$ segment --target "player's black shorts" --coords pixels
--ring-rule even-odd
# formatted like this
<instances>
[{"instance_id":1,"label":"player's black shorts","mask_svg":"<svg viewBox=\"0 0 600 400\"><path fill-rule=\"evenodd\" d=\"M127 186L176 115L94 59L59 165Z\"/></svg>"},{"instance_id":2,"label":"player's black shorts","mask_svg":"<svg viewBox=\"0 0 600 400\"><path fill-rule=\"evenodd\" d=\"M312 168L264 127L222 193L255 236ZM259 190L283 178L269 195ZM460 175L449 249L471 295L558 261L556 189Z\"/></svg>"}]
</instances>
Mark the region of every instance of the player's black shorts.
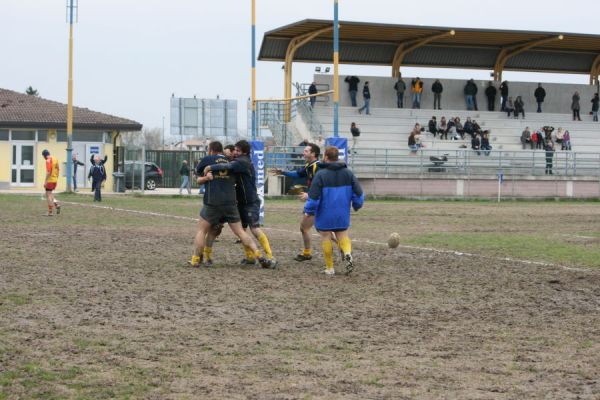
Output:
<instances>
[{"instance_id":1,"label":"player's black shorts","mask_svg":"<svg viewBox=\"0 0 600 400\"><path fill-rule=\"evenodd\" d=\"M242 205L238 204L238 208L243 227L245 228L249 227L256 228L260 226L259 221L260 203L258 202Z\"/></svg>"},{"instance_id":2,"label":"player's black shorts","mask_svg":"<svg viewBox=\"0 0 600 400\"><path fill-rule=\"evenodd\" d=\"M222 205L218 206L208 205L204 205L200 213L200 216L212 225L215 225L224 222L229 223L233 223L240 222L240 216L236 205L232 204L230 205Z\"/></svg>"}]
</instances>

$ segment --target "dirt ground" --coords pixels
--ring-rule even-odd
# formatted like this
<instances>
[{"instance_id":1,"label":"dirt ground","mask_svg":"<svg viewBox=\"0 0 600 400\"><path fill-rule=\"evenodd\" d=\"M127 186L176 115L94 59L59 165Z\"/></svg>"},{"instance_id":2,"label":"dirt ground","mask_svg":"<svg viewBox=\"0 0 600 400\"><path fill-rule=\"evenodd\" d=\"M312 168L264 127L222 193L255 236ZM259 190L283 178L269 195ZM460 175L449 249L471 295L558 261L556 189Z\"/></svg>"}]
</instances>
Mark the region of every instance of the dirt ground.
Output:
<instances>
[{"instance_id":1,"label":"dirt ground","mask_svg":"<svg viewBox=\"0 0 600 400\"><path fill-rule=\"evenodd\" d=\"M194 270L186 267L195 226L191 220L146 215L67 204L60 217L42 218L43 201L27 198L20 201L2 201L0 232L2 239L0 265L0 399L61 398L232 399L600 399L600 269L574 265L562 267L407 248L389 249L381 244L392 227L406 231L426 231L437 224L444 231L459 231L453 221L468 207L460 203L370 204L371 212L355 218L354 253L357 266L354 275L327 277L320 274L323 265L319 245L315 237L315 259L301 264L290 260L300 247L298 226L299 205L294 202L266 205L272 221L267 231L281 267L274 271L238 265L243 253L227 230L214 247L216 266ZM504 211L506 228L526 232L532 227L523 217L541 218L549 208L569 215L546 223L565 227L598 222L598 204L585 205L568 212L559 203L533 207L525 203ZM195 216L197 204L175 204L161 213ZM406 222L406 214L392 212L400 208L418 208L423 215L419 222ZM474 219L488 212L487 205L470 204ZM377 206L381 220L374 217ZM593 237L590 246L599 245Z\"/></svg>"}]
</instances>

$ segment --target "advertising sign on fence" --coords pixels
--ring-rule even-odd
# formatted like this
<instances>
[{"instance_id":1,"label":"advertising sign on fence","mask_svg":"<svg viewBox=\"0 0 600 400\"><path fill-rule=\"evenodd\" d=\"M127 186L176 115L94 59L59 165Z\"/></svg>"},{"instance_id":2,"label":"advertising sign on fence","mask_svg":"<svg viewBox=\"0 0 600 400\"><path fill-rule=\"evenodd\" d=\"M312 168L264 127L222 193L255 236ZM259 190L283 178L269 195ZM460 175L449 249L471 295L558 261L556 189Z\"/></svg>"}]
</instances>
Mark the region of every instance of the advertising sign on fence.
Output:
<instances>
[{"instance_id":1,"label":"advertising sign on fence","mask_svg":"<svg viewBox=\"0 0 600 400\"><path fill-rule=\"evenodd\" d=\"M251 149L251 157L256 173L256 184L258 195L260 201L259 222L262 225L264 222L264 217L265 213L264 208L264 194L266 173L265 172L265 162L264 143L260 141L250 141Z\"/></svg>"},{"instance_id":2,"label":"advertising sign on fence","mask_svg":"<svg viewBox=\"0 0 600 400\"><path fill-rule=\"evenodd\" d=\"M347 149L348 145L347 140L346 138L336 137L330 137L325 139L325 146L332 146L338 148L339 154L339 160L344 160L342 161L347 162ZM322 149L322 152L324 152L324 149Z\"/></svg>"}]
</instances>

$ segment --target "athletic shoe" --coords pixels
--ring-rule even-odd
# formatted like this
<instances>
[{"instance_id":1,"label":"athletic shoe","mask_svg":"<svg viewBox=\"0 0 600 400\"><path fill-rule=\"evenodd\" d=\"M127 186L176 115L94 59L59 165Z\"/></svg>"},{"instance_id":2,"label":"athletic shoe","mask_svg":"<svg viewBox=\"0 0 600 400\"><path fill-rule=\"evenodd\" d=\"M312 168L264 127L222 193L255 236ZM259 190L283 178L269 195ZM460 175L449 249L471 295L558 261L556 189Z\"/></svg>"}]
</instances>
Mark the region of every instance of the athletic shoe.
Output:
<instances>
[{"instance_id":1,"label":"athletic shoe","mask_svg":"<svg viewBox=\"0 0 600 400\"><path fill-rule=\"evenodd\" d=\"M301 254L296 255L294 258L294 260L299 262L311 260L312 259L312 255L306 255L301 253Z\"/></svg>"},{"instance_id":2,"label":"athletic shoe","mask_svg":"<svg viewBox=\"0 0 600 400\"><path fill-rule=\"evenodd\" d=\"M204 262L204 266L208 267L212 267L213 265L213 261L212 259L208 259Z\"/></svg>"},{"instance_id":3,"label":"athletic shoe","mask_svg":"<svg viewBox=\"0 0 600 400\"><path fill-rule=\"evenodd\" d=\"M335 275L335 271L334 268L327 268L320 272L326 275L331 276Z\"/></svg>"},{"instance_id":4,"label":"athletic shoe","mask_svg":"<svg viewBox=\"0 0 600 400\"><path fill-rule=\"evenodd\" d=\"M198 262L199 263L195 263L191 260L190 259L187 263L187 265L193 268L200 268L202 264L203 260L203 259L201 256Z\"/></svg>"},{"instance_id":5,"label":"athletic shoe","mask_svg":"<svg viewBox=\"0 0 600 400\"><path fill-rule=\"evenodd\" d=\"M349 253L344 255L344 260L346 264L345 268L345 272L347 276L348 275L352 272L354 268L353 259L352 255Z\"/></svg>"},{"instance_id":6,"label":"athletic shoe","mask_svg":"<svg viewBox=\"0 0 600 400\"><path fill-rule=\"evenodd\" d=\"M271 269L276 269L278 263L277 262L275 259L267 259L265 264L260 263L262 268Z\"/></svg>"},{"instance_id":7,"label":"athletic shoe","mask_svg":"<svg viewBox=\"0 0 600 400\"><path fill-rule=\"evenodd\" d=\"M261 267L267 269L272 269L273 265L273 264L272 260L267 259L263 257L258 258L258 260Z\"/></svg>"},{"instance_id":8,"label":"athletic shoe","mask_svg":"<svg viewBox=\"0 0 600 400\"><path fill-rule=\"evenodd\" d=\"M250 260L246 258L245 258L240 261L240 264L245 265L255 265L256 263L256 261L254 260Z\"/></svg>"}]
</instances>

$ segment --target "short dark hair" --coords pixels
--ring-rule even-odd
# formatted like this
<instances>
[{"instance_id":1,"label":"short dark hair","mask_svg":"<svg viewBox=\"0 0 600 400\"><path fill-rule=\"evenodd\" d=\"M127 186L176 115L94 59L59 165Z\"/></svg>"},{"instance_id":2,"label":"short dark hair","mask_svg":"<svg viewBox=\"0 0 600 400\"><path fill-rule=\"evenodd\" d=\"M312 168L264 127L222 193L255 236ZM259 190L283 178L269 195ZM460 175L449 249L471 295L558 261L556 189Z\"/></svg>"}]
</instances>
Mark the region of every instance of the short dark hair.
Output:
<instances>
[{"instance_id":1,"label":"short dark hair","mask_svg":"<svg viewBox=\"0 0 600 400\"><path fill-rule=\"evenodd\" d=\"M224 145L224 149L229 149L227 150L233 151L235 147L233 146L235 145L229 144L225 146Z\"/></svg>"},{"instance_id":2,"label":"short dark hair","mask_svg":"<svg viewBox=\"0 0 600 400\"><path fill-rule=\"evenodd\" d=\"M218 153L222 153L223 151L223 146L221 142L217 141L214 141L209 143L208 150L214 152Z\"/></svg>"},{"instance_id":3,"label":"short dark hair","mask_svg":"<svg viewBox=\"0 0 600 400\"><path fill-rule=\"evenodd\" d=\"M246 154L246 155L250 154L250 145L248 141L244 140L239 140L235 145L236 148L237 146L240 150L242 154Z\"/></svg>"},{"instance_id":4,"label":"short dark hair","mask_svg":"<svg viewBox=\"0 0 600 400\"><path fill-rule=\"evenodd\" d=\"M317 144L311 143L307 143L309 144L305 145L311 148L311 152L315 154L315 157L319 157L320 153L320 148Z\"/></svg>"},{"instance_id":5,"label":"short dark hair","mask_svg":"<svg viewBox=\"0 0 600 400\"><path fill-rule=\"evenodd\" d=\"M338 161L339 153L339 151L337 147L332 146L328 146L325 150L325 155L328 161Z\"/></svg>"}]
</instances>

